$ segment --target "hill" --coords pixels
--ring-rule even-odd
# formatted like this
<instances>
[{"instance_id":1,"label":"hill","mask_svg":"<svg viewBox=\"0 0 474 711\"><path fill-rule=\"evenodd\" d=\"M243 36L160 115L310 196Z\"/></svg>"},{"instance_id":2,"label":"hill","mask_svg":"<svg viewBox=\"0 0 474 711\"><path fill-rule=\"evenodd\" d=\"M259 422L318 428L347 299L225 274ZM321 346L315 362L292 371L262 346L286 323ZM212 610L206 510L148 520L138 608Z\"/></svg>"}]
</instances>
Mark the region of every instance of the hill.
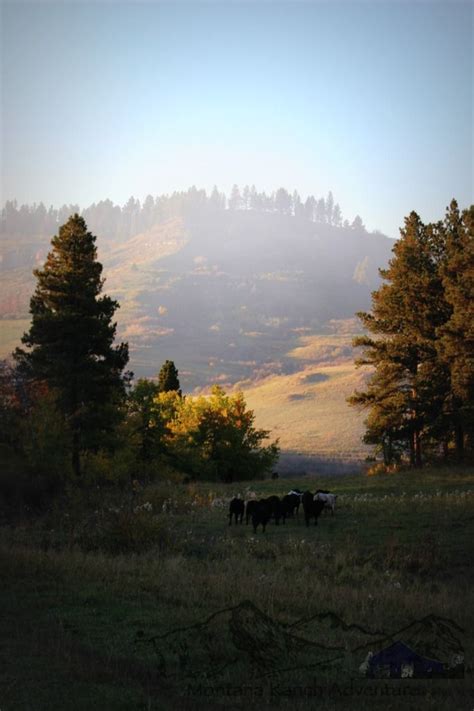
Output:
<instances>
[{"instance_id":1,"label":"hill","mask_svg":"<svg viewBox=\"0 0 474 711\"><path fill-rule=\"evenodd\" d=\"M378 233L367 233L360 220L351 225L312 220L301 214L259 209L215 209L208 203L160 215L153 224L130 223L127 233L100 222L97 210L90 214L90 227L98 236L99 260L104 264L105 292L119 301L118 338L130 342L131 368L137 377L153 377L167 358L176 362L184 392L198 392L216 382L228 387L241 386L257 415L259 426L271 429L286 450L302 455L361 459L366 451L360 444L362 418L347 407L345 397L362 382L363 374L354 370L351 337L358 327L353 314L370 306L370 293L379 283L378 268L387 264L394 241ZM4 356L16 345L27 324L29 299L36 283L31 270L41 265L48 251L52 234L28 232L17 226L14 233L7 233L8 221L3 221L0 306L1 328L0 349Z\"/></svg>"},{"instance_id":2,"label":"hill","mask_svg":"<svg viewBox=\"0 0 474 711\"><path fill-rule=\"evenodd\" d=\"M122 304L118 315L119 337L129 340L131 350L131 367L138 376L153 375L167 357L177 362L185 391L216 381L234 383L244 378L258 379L263 374L284 372L288 365L286 353L299 345L301 336L325 333L329 320L351 318L355 311L369 307L371 290L378 285L378 267L387 263L393 242L380 234L368 234L363 227L345 227L313 222L292 215L254 210L202 210L189 214L170 217L124 240L118 236L98 239L99 258L104 264L105 290ZM41 264L48 250L50 235L24 236L20 234L2 236L2 287L0 297L0 317L7 320L27 318L29 298L36 284L31 270Z\"/></svg>"},{"instance_id":3,"label":"hill","mask_svg":"<svg viewBox=\"0 0 474 711\"><path fill-rule=\"evenodd\" d=\"M329 467L333 471L351 470L366 458L372 450L361 441L364 430L363 420L364 416L347 405L346 398L356 389L362 389L368 374L368 368L356 369L352 358L351 335L333 335L304 337L304 344L288 354L295 362L296 371L286 375L274 375L254 384L242 384L248 405L253 409L259 426L271 430L271 436L279 438L282 451L278 469L281 473L302 472L321 472Z\"/></svg>"}]
</instances>

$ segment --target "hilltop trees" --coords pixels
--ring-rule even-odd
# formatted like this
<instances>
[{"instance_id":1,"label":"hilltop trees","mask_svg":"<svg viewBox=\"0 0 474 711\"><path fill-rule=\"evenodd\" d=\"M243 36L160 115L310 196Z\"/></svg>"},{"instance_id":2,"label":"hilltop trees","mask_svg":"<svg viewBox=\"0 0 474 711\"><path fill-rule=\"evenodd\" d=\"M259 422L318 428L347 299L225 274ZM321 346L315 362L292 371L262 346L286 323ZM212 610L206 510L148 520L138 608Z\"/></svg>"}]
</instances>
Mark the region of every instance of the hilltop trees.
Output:
<instances>
[{"instance_id":1,"label":"hilltop trees","mask_svg":"<svg viewBox=\"0 0 474 711\"><path fill-rule=\"evenodd\" d=\"M119 414L119 402L124 393L125 378L123 371L128 361L128 346L123 343L113 346L117 326L112 320L119 303L102 294L102 266L97 260L96 239L88 230L83 218L75 213L60 229L52 241L52 248L42 269L35 270L37 285L30 302L31 328L21 339L27 349L16 349L15 356L20 370L32 380L45 383L55 396L57 406L71 435L72 467L77 476L81 475L81 452L98 447L110 432Z\"/></svg>"},{"instance_id":2,"label":"hilltop trees","mask_svg":"<svg viewBox=\"0 0 474 711\"><path fill-rule=\"evenodd\" d=\"M178 376L178 371L173 361L169 360L166 360L160 370L158 382L158 387L160 392L165 392L176 391L181 397L181 391Z\"/></svg>"},{"instance_id":3,"label":"hilltop trees","mask_svg":"<svg viewBox=\"0 0 474 711\"><path fill-rule=\"evenodd\" d=\"M188 217L194 214L214 213L225 210L267 212L293 216L312 222L340 227L343 222L340 206L335 202L331 191L327 196L316 199L312 194L303 201L296 190L291 194L283 187L270 194L257 191L254 185L244 186L242 190L235 183L228 198L215 187L209 195L193 186L186 191L176 191L169 195L148 196L141 202L132 196L123 206L115 205L110 199L102 200L87 207L81 213L92 231L97 231L105 240L125 240L171 218ZM0 229L4 234L36 238L53 234L69 215L81 212L78 205L65 205L58 209L40 204L18 206L17 201L7 201L0 214ZM352 227L357 230L363 230L362 221L358 216Z\"/></svg>"},{"instance_id":4,"label":"hilltop trees","mask_svg":"<svg viewBox=\"0 0 474 711\"><path fill-rule=\"evenodd\" d=\"M453 201L443 222L425 225L414 211L407 217L388 268L379 271L385 283L372 294L372 311L358 314L367 331L373 335L356 338L353 345L364 348L363 355L356 361L358 365L369 364L375 368L366 391L354 393L349 402L353 405L368 409L366 442L381 446L386 464L391 462L397 455L407 451L412 465L421 467L424 451L443 446L446 452L451 443L455 444L458 454L462 454L466 432L472 436L473 355L472 306L474 264L473 253L473 207L459 215L457 204Z\"/></svg>"}]
</instances>

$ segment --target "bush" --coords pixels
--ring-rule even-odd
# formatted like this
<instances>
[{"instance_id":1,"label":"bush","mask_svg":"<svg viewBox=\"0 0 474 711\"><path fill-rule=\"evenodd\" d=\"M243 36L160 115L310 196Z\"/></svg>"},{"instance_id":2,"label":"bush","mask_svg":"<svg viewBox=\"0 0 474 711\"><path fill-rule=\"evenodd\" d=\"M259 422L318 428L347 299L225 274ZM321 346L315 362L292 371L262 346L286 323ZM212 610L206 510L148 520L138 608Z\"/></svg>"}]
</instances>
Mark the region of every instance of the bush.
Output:
<instances>
[{"instance_id":1,"label":"bush","mask_svg":"<svg viewBox=\"0 0 474 711\"><path fill-rule=\"evenodd\" d=\"M378 462L367 468L367 476L375 476L383 474L391 474L396 473L400 470L400 466L396 464L392 464L388 465L382 462Z\"/></svg>"},{"instance_id":2,"label":"bush","mask_svg":"<svg viewBox=\"0 0 474 711\"><path fill-rule=\"evenodd\" d=\"M87 551L96 550L111 554L132 553L143 553L155 547L161 550L167 549L172 541L164 521L146 510L133 511L113 510L99 516L94 525L83 531L79 538L78 542L81 548Z\"/></svg>"},{"instance_id":3,"label":"bush","mask_svg":"<svg viewBox=\"0 0 474 711\"><path fill-rule=\"evenodd\" d=\"M19 514L24 509L33 512L38 512L44 509L61 487L61 483L55 474L38 473L34 471L26 460L2 448L0 455L0 509L11 516Z\"/></svg>"},{"instance_id":4,"label":"bush","mask_svg":"<svg viewBox=\"0 0 474 711\"><path fill-rule=\"evenodd\" d=\"M416 573L428 575L434 573L436 569L440 567L443 562L441 549L438 541L430 534L419 539L417 546L413 548L400 543L396 537L391 538L385 543L384 560L384 566L390 570L396 570L407 573Z\"/></svg>"},{"instance_id":5,"label":"bush","mask_svg":"<svg viewBox=\"0 0 474 711\"><path fill-rule=\"evenodd\" d=\"M85 455L83 463L84 477L84 481L87 486L95 485L97 486L111 484L116 484L120 486L124 486L130 483L134 469L134 461L133 454L130 450L123 448L112 454L103 449L95 453L90 452Z\"/></svg>"}]
</instances>

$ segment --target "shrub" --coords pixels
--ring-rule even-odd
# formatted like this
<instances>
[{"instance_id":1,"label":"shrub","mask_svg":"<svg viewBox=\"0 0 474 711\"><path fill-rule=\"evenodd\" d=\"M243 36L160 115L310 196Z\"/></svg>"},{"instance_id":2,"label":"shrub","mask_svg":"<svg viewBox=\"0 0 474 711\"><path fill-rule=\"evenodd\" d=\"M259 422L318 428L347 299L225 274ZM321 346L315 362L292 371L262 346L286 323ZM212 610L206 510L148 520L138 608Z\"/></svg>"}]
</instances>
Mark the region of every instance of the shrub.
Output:
<instances>
[{"instance_id":1,"label":"shrub","mask_svg":"<svg viewBox=\"0 0 474 711\"><path fill-rule=\"evenodd\" d=\"M49 474L33 471L26 459L2 449L0 453L0 508L6 513L16 515L25 509L34 512L40 511L50 502L52 498L61 488L61 482L54 472Z\"/></svg>"},{"instance_id":2,"label":"shrub","mask_svg":"<svg viewBox=\"0 0 474 711\"><path fill-rule=\"evenodd\" d=\"M87 551L97 550L112 554L131 553L143 553L153 548L164 550L170 546L171 538L165 522L144 508L135 511L113 510L101 514L93 525L82 531L78 541L80 547Z\"/></svg>"},{"instance_id":3,"label":"shrub","mask_svg":"<svg viewBox=\"0 0 474 711\"><path fill-rule=\"evenodd\" d=\"M90 452L85 455L83 462L84 480L87 486L98 485L117 484L122 487L130 483L134 469L134 462L133 453L128 448L122 448L114 453L110 453L105 450L100 450L94 453Z\"/></svg>"},{"instance_id":4,"label":"shrub","mask_svg":"<svg viewBox=\"0 0 474 711\"><path fill-rule=\"evenodd\" d=\"M378 462L367 468L367 476L375 476L385 474L392 474L396 473L400 470L400 466L396 464L391 464L387 465L382 462Z\"/></svg>"}]
</instances>

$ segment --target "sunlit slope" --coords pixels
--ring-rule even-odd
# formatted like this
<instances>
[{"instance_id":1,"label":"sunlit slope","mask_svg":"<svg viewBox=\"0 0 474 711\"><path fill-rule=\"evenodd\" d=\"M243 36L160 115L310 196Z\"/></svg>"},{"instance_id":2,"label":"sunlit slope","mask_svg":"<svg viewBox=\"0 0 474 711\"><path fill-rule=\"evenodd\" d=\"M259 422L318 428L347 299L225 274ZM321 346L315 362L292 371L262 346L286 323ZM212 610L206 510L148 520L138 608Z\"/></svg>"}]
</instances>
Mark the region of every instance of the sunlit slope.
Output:
<instances>
[{"instance_id":1,"label":"sunlit slope","mask_svg":"<svg viewBox=\"0 0 474 711\"><path fill-rule=\"evenodd\" d=\"M254 410L258 427L271 430L272 438L279 437L282 451L314 457L341 459L347 461L364 459L371 450L361 442L364 431L364 415L347 405L347 397L357 389L364 388L369 372L367 368L356 369L352 361L347 359L335 365L316 361L311 365L309 360L300 360L302 369L288 375L280 375L267 378L256 385L243 388L248 405ZM332 338L336 344L343 337L322 337L306 338L307 346L311 345L312 352L323 352ZM346 347L350 347L345 338Z\"/></svg>"}]
</instances>

